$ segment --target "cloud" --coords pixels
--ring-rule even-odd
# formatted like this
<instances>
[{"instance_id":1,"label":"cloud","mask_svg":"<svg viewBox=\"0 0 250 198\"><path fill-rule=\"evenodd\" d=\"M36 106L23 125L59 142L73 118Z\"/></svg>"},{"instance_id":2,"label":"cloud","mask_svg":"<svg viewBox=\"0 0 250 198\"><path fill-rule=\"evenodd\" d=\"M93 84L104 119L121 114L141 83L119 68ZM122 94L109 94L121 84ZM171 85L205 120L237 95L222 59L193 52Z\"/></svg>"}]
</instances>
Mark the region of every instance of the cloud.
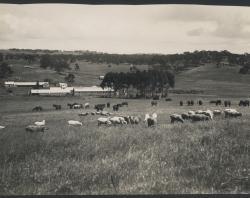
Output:
<instances>
[{"instance_id":1,"label":"cloud","mask_svg":"<svg viewBox=\"0 0 250 198\"><path fill-rule=\"evenodd\" d=\"M187 35L192 36L199 36L203 34L204 33L204 29L202 28L195 28L197 29L193 29L187 32Z\"/></svg>"},{"instance_id":2,"label":"cloud","mask_svg":"<svg viewBox=\"0 0 250 198\"><path fill-rule=\"evenodd\" d=\"M14 5L0 4L0 46L7 48L19 47L24 48L75 49L85 49L110 52L115 53L171 53L199 49L230 49L240 51L244 51L249 49L250 38L248 35L250 31L250 8L214 6L166 5L130 6L92 6L88 5L52 4ZM232 45L232 43L237 43L237 45Z\"/></svg>"}]
</instances>

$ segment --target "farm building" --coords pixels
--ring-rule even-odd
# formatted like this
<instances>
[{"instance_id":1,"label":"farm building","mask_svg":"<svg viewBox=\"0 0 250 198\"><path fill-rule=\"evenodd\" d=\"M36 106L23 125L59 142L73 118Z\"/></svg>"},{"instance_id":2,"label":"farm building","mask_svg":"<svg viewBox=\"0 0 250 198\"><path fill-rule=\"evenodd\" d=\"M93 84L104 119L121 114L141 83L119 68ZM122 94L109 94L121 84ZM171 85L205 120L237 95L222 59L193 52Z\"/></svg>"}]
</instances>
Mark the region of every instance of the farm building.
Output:
<instances>
[{"instance_id":1,"label":"farm building","mask_svg":"<svg viewBox=\"0 0 250 198\"><path fill-rule=\"evenodd\" d=\"M63 88L63 89L68 87L67 83L59 83L59 87Z\"/></svg>"},{"instance_id":2,"label":"farm building","mask_svg":"<svg viewBox=\"0 0 250 198\"><path fill-rule=\"evenodd\" d=\"M32 87L37 85L37 82L19 82L11 81L7 81L4 83L5 87ZM49 87L49 82L38 82L39 84L39 86L44 87Z\"/></svg>"},{"instance_id":3,"label":"farm building","mask_svg":"<svg viewBox=\"0 0 250 198\"><path fill-rule=\"evenodd\" d=\"M99 75L99 80L103 80L104 78L104 76L102 74L100 77Z\"/></svg>"},{"instance_id":4,"label":"farm building","mask_svg":"<svg viewBox=\"0 0 250 198\"><path fill-rule=\"evenodd\" d=\"M82 95L80 94L89 95L107 95L113 92L113 90L109 89L102 89L101 87L93 86L91 87L68 87L64 88L58 87L51 87L48 89L31 89L30 91L30 95L40 95L55 96L72 95Z\"/></svg>"}]
</instances>

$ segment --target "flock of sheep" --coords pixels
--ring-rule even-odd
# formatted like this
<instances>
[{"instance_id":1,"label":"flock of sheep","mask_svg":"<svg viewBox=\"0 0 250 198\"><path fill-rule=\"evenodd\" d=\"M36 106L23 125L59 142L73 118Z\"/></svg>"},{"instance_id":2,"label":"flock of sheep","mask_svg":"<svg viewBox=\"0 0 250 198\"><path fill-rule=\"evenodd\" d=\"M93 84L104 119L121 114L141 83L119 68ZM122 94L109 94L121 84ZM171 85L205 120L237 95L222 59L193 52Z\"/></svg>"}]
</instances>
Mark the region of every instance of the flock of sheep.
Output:
<instances>
[{"instance_id":1,"label":"flock of sheep","mask_svg":"<svg viewBox=\"0 0 250 198\"><path fill-rule=\"evenodd\" d=\"M225 118L234 117L238 117L242 116L242 113L239 112L235 109L225 109L224 111L216 110L210 111L212 110L207 110L189 111L186 113L178 114L174 114L170 115L171 123L180 122L180 123L184 123L185 120L189 120L193 122L213 120L214 116L218 116L223 114L224 112Z\"/></svg>"},{"instance_id":2,"label":"flock of sheep","mask_svg":"<svg viewBox=\"0 0 250 198\"><path fill-rule=\"evenodd\" d=\"M170 115L170 119L171 123L183 123L186 121L190 121L192 122L214 120L214 116L218 116L224 114L225 118L242 116L242 114L235 109L225 109L224 111L216 110L207 110L189 111L186 113L179 114L175 113ZM105 104L98 104L93 107L97 111L87 112L83 112L78 114L79 116L98 115L102 115L97 120L97 126L106 125L108 126L115 125L139 124L143 120L138 116L118 115L112 115L115 113L108 112L103 110L105 106L110 107L110 103ZM38 121L33 124L27 126L26 131L32 132L36 132L40 131L44 132L47 129L45 120L41 121ZM157 123L157 114L153 113L150 117L149 113L145 115L144 122L148 127L155 126ZM85 103L84 105L76 103L66 105L71 109L79 109L83 108L87 109L90 108L90 103ZM75 120L68 120L68 125L75 126L82 126L83 124L82 122ZM119 107L128 106L128 102L122 102L124 103L113 105L113 111L118 111ZM57 105L53 104L56 110L62 110L61 105ZM31 111L42 111L42 107L38 106ZM157 105L157 101L152 101L150 105ZM6 126L0 126L0 129L4 129ZM202 105L200 102L197 104Z\"/></svg>"}]
</instances>

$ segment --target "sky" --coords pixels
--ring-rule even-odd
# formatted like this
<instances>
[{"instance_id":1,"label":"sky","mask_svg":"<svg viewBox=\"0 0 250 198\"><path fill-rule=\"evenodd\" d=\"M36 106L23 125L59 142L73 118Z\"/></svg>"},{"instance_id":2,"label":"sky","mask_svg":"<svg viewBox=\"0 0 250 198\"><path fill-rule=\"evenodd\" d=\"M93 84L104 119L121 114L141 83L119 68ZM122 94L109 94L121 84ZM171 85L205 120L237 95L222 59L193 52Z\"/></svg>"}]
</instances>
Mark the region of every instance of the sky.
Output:
<instances>
[{"instance_id":1,"label":"sky","mask_svg":"<svg viewBox=\"0 0 250 198\"><path fill-rule=\"evenodd\" d=\"M236 53L241 53L250 52L250 7L187 5L105 5L57 4L34 4L22 5L0 4L0 49L16 48L35 49L81 50L86 50L113 53L159 53L164 54L181 53L185 51L206 50L227 50Z\"/></svg>"}]
</instances>

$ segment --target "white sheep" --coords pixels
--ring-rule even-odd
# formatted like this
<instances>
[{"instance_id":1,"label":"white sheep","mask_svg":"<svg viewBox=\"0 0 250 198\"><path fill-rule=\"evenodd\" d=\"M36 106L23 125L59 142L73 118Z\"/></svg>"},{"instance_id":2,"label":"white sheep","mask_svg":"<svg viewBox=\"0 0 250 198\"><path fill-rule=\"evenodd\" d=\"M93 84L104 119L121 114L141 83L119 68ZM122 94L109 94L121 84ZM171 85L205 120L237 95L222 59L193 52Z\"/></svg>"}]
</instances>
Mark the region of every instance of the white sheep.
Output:
<instances>
[{"instance_id":1,"label":"white sheep","mask_svg":"<svg viewBox=\"0 0 250 198\"><path fill-rule=\"evenodd\" d=\"M124 118L125 117L120 117L116 116L109 119L110 120L112 124L127 124L127 123Z\"/></svg>"},{"instance_id":2,"label":"white sheep","mask_svg":"<svg viewBox=\"0 0 250 198\"><path fill-rule=\"evenodd\" d=\"M110 125L111 125L111 121L109 119L111 118L107 117L109 118L103 117L101 117L97 119L98 125L99 126L103 124Z\"/></svg>"},{"instance_id":3,"label":"white sheep","mask_svg":"<svg viewBox=\"0 0 250 198\"><path fill-rule=\"evenodd\" d=\"M84 106L85 110L86 109L90 107L90 104L89 103L85 103Z\"/></svg>"},{"instance_id":4,"label":"white sheep","mask_svg":"<svg viewBox=\"0 0 250 198\"><path fill-rule=\"evenodd\" d=\"M36 121L34 124L37 126L45 126L45 120L41 121Z\"/></svg>"},{"instance_id":5,"label":"white sheep","mask_svg":"<svg viewBox=\"0 0 250 198\"><path fill-rule=\"evenodd\" d=\"M77 121L73 120L69 120L68 123L70 125L78 126L82 126L83 125L82 122Z\"/></svg>"}]
</instances>

